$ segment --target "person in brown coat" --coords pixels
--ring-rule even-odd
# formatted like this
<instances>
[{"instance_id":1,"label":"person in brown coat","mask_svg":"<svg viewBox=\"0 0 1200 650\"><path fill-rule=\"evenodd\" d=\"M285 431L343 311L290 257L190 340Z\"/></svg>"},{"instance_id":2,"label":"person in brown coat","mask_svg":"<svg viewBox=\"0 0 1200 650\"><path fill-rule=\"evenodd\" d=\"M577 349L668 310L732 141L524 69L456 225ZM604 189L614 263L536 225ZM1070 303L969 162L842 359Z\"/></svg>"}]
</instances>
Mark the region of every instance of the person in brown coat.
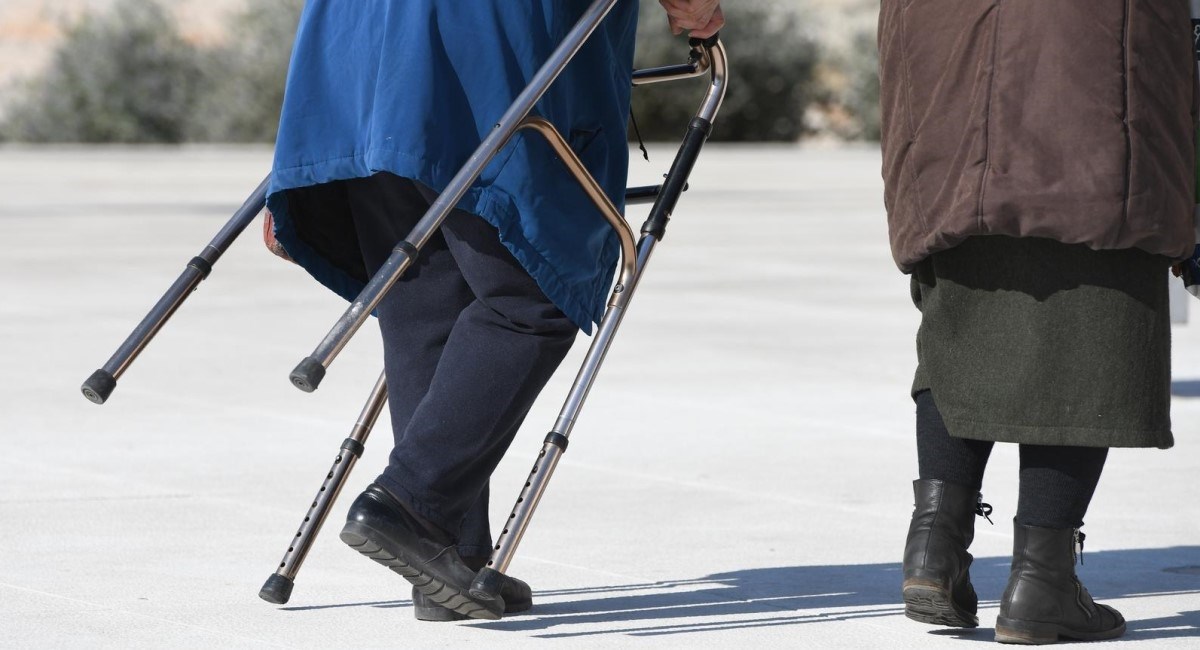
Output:
<instances>
[{"instance_id":1,"label":"person in brown coat","mask_svg":"<svg viewBox=\"0 0 1200 650\"><path fill-rule=\"evenodd\" d=\"M1020 444L1020 478L1011 575L1002 598L994 636L1000 642L1029 643L1115 638L1126 630L1117 610L1094 602L1075 574L1076 549L1083 550L1081 527L1110 447L1171 447L1168 267L1192 253L1197 87L1188 3L1153 0L883 0L879 34L883 118L883 170L892 252L901 271L912 275L912 298L923 316L917 337L918 367L911 393L916 403L919 480L914 482L915 508L904 553L902 594L909 619L957 627L977 627L977 600L969 575L975 515L991 512L978 493L994 441Z\"/></svg>"}]
</instances>

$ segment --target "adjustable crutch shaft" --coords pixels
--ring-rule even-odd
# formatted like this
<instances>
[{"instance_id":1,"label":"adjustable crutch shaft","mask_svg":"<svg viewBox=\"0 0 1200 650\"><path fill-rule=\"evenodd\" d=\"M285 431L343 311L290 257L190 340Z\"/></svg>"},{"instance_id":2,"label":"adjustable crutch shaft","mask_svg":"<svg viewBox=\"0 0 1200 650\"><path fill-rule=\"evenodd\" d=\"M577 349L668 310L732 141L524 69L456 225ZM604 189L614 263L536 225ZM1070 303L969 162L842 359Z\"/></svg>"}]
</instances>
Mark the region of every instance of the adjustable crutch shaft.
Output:
<instances>
[{"instance_id":1,"label":"adjustable crutch shaft","mask_svg":"<svg viewBox=\"0 0 1200 650\"><path fill-rule=\"evenodd\" d=\"M335 460L275 573L269 577L260 591L259 596L270 603L281 604L288 602L294 585L294 579L313 544L333 504L344 486L346 479L363 453L365 443L387 401L387 388L385 375L381 373L350 435L343 443Z\"/></svg>"},{"instance_id":2,"label":"adjustable crutch shaft","mask_svg":"<svg viewBox=\"0 0 1200 650\"><path fill-rule=\"evenodd\" d=\"M693 49L703 49L711 64L712 82L697 114L693 120L657 198L637 247L636 273L624 291L624 300L618 304L611 302L554 427L544 442L543 447L509 517L504 524L487 566L480 570L469 591L476 599L491 600L498 597L504 581L503 577L542 497L553 472L567 447L571 432L649 260L655 246L662 237L667 223L686 184L703 145L711 131L712 122L718 112L726 90L726 63L723 47L715 37L705 42L692 41Z\"/></svg>"},{"instance_id":3,"label":"adjustable crutch shaft","mask_svg":"<svg viewBox=\"0 0 1200 650\"><path fill-rule=\"evenodd\" d=\"M313 352L300 363L290 375L292 383L305 392L312 392L319 386L328 367L377 306L387 292L403 274L424 245L466 193L488 164L510 140L537 103L591 34L619 0L595 0L495 126L463 167L434 202L406 239L398 243L392 253Z\"/></svg>"},{"instance_id":4,"label":"adjustable crutch shaft","mask_svg":"<svg viewBox=\"0 0 1200 650\"><path fill-rule=\"evenodd\" d=\"M117 381L163 326L204 279L211 273L212 267L249 224L263 210L269 179L268 175L233 216L202 251L188 262L186 268L102 368L96 371L83 383L81 390L87 399L97 404L103 404L115 389Z\"/></svg>"}]
</instances>

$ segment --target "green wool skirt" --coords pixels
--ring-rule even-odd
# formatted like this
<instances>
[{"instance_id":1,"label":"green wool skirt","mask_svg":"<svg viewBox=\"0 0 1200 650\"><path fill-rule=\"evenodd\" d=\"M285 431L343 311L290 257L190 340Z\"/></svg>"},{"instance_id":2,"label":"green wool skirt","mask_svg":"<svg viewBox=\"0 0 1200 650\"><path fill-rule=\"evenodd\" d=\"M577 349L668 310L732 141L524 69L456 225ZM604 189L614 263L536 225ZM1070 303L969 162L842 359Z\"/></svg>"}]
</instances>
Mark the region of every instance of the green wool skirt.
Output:
<instances>
[{"instance_id":1,"label":"green wool skirt","mask_svg":"<svg viewBox=\"0 0 1200 650\"><path fill-rule=\"evenodd\" d=\"M1138 250L1095 251L1081 245L1068 245L1047 239L982 236L928 257L912 273L912 298L923 316L917 337L918 365L912 395L928 388L951 434L955 437L1026 444L1101 447L1172 447L1170 416L1170 322L1168 288L1170 259Z\"/></svg>"}]
</instances>

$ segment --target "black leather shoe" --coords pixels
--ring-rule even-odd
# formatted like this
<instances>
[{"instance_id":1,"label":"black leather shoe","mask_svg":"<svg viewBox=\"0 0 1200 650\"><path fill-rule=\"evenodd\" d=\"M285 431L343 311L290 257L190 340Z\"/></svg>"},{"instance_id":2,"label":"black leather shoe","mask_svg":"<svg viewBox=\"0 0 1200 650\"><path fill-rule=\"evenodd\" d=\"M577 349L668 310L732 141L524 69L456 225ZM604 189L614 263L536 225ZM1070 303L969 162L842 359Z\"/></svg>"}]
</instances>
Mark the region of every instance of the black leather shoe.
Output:
<instances>
[{"instance_id":1,"label":"black leather shoe","mask_svg":"<svg viewBox=\"0 0 1200 650\"><path fill-rule=\"evenodd\" d=\"M404 577L432 602L470 618L498 620L506 607L503 601L481 602L471 598L469 591L475 574L458 555L453 540L415 517L394 497L381 486L372 483L351 505L340 539L356 550Z\"/></svg>"},{"instance_id":2,"label":"black leather shoe","mask_svg":"<svg viewBox=\"0 0 1200 650\"><path fill-rule=\"evenodd\" d=\"M505 581L500 591L504 604L504 615L525 612L532 608L532 593L528 583L505 575ZM465 620L467 617L457 612L438 605L414 587L412 597L415 616L417 620L443 622Z\"/></svg>"},{"instance_id":3,"label":"black leather shoe","mask_svg":"<svg viewBox=\"0 0 1200 650\"><path fill-rule=\"evenodd\" d=\"M967 551L973 540L975 516L990 514L990 507L982 503L979 493L968 488L938 480L927 479L914 481L915 506L904 551L902 592L906 617L923 623L954 627L973 628L978 626L976 593L971 583L969 571L973 558Z\"/></svg>"},{"instance_id":4,"label":"black leather shoe","mask_svg":"<svg viewBox=\"0 0 1200 650\"><path fill-rule=\"evenodd\" d=\"M1020 525L1014 522L1014 551L1010 578L1001 602L995 630L995 640L1002 643L1027 644L1046 644L1058 642L1061 638L1086 641L1110 639L1124 635L1127 623L1118 611L1108 606L1095 603L1085 587L1079 582L1074 569L1076 544L1082 549L1083 535L1076 529L1052 529Z\"/></svg>"}]
</instances>

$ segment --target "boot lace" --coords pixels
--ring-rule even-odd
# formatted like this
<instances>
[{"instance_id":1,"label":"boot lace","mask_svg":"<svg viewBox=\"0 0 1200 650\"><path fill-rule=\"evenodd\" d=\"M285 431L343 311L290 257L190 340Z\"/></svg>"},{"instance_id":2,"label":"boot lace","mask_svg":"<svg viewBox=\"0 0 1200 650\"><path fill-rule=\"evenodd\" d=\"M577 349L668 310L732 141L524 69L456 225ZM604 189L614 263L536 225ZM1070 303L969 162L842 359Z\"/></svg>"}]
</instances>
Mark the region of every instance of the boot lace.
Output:
<instances>
[{"instance_id":1,"label":"boot lace","mask_svg":"<svg viewBox=\"0 0 1200 650\"><path fill-rule=\"evenodd\" d=\"M989 504L983 502L980 494L977 498L977 502L975 510L975 515L984 517L990 524L994 525L994 522L990 519L990 515L993 511L993 507Z\"/></svg>"}]
</instances>

